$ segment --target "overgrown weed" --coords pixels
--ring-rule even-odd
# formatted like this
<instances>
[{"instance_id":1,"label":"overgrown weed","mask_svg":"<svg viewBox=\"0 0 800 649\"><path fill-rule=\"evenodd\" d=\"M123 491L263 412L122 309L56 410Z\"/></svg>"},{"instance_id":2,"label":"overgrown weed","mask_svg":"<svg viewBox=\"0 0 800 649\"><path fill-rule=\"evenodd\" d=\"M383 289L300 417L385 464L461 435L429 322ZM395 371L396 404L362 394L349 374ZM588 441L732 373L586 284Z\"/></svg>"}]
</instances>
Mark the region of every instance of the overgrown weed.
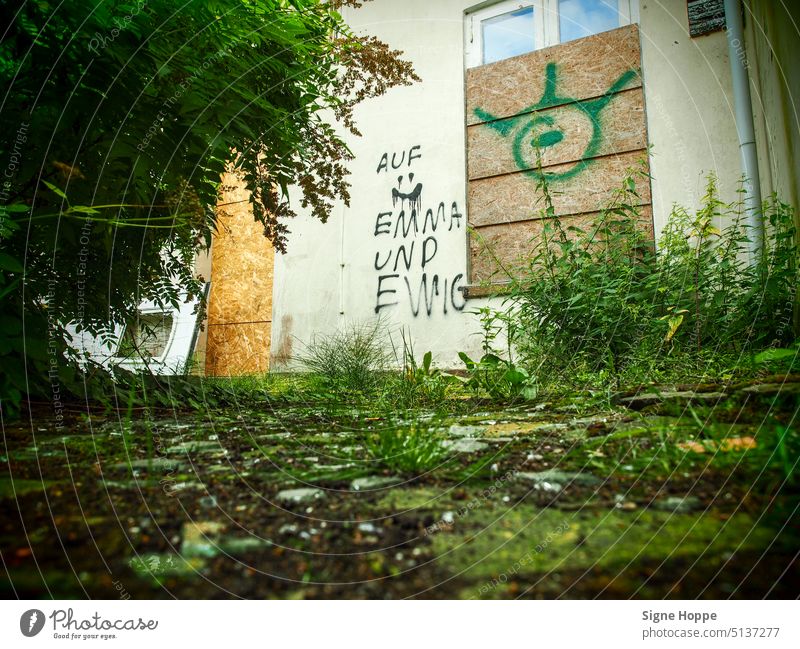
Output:
<instances>
[{"instance_id":1,"label":"overgrown weed","mask_svg":"<svg viewBox=\"0 0 800 649\"><path fill-rule=\"evenodd\" d=\"M599 389L665 381L717 382L756 374L770 363L755 360L765 348L785 351L771 354L786 363L795 335L792 319L800 262L792 208L774 197L763 204L764 249L754 264L747 261L751 237L742 198L728 204L719 199L716 177L709 175L701 207L694 213L675 205L656 248L648 229L636 181L648 180L644 171L630 170L609 204L586 229L565 224L556 214L546 179L538 183L545 204L540 214L545 222L541 235L531 241L530 254L516 266L498 264L507 278L505 301L501 309L483 309L484 332L504 333L509 347L503 359L494 349L485 348L485 356L494 366L523 372L525 385L538 385L545 389ZM462 357L474 381L478 381L487 364Z\"/></svg>"}]
</instances>

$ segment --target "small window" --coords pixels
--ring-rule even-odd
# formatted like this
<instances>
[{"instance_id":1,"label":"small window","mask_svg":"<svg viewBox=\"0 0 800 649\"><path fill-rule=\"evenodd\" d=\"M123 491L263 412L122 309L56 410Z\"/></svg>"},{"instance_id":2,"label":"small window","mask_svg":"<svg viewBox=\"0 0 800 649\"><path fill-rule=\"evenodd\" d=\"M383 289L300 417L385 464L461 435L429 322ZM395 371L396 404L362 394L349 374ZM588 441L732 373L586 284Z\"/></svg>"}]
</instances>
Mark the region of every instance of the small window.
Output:
<instances>
[{"instance_id":1,"label":"small window","mask_svg":"<svg viewBox=\"0 0 800 649\"><path fill-rule=\"evenodd\" d=\"M465 20L466 56L466 67L474 67L503 60L539 49L578 39L633 23L638 21L638 0L504 0L484 8L468 13Z\"/></svg>"},{"instance_id":2,"label":"small window","mask_svg":"<svg viewBox=\"0 0 800 649\"><path fill-rule=\"evenodd\" d=\"M534 23L534 9L532 6L505 13L481 21L481 34L483 50L482 63L486 64L527 53L535 50Z\"/></svg>"},{"instance_id":3,"label":"small window","mask_svg":"<svg viewBox=\"0 0 800 649\"><path fill-rule=\"evenodd\" d=\"M559 22L560 42L566 42L621 27L621 18L617 0L559 0L558 10L559 14Z\"/></svg>"},{"instance_id":4,"label":"small window","mask_svg":"<svg viewBox=\"0 0 800 649\"><path fill-rule=\"evenodd\" d=\"M169 344L173 326L173 315L169 313L155 312L157 313L140 313L135 321L127 326L121 338L119 347L116 353L116 357L129 358L139 358L140 354L143 358L159 358L164 355Z\"/></svg>"}]
</instances>

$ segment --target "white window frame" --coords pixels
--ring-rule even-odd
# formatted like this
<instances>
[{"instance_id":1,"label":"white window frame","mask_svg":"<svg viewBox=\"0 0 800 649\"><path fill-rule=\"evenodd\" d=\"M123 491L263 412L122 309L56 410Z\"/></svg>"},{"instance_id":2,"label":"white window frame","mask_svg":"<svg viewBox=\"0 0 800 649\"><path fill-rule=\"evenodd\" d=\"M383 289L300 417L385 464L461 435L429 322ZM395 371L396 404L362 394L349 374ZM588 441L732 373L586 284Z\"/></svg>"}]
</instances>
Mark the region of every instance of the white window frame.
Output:
<instances>
[{"instance_id":1,"label":"white window frame","mask_svg":"<svg viewBox=\"0 0 800 649\"><path fill-rule=\"evenodd\" d=\"M534 51L560 44L559 5L558 0L502 0L498 2L484 3L466 11L464 24L465 50L465 62L467 69L483 65L483 48L481 22L500 15L528 7L534 7L534 41L536 45ZM618 0L618 8L620 19L620 27L639 22L639 0Z\"/></svg>"}]
</instances>

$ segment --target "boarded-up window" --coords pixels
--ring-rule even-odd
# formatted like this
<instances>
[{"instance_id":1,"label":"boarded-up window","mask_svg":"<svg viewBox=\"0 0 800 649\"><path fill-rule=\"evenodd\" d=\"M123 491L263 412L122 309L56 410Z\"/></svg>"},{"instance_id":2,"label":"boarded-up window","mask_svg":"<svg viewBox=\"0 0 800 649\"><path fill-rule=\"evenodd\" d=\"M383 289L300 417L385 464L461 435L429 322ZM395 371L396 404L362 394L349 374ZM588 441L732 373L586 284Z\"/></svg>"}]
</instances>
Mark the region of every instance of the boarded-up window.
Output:
<instances>
[{"instance_id":1,"label":"boarded-up window","mask_svg":"<svg viewBox=\"0 0 800 649\"><path fill-rule=\"evenodd\" d=\"M507 281L501 266L513 266L531 252L531 239L542 231L541 200L537 186L544 173L554 198L555 211L565 226L587 224L610 199L613 191L620 186L627 169L646 164L647 139L640 62L639 32L636 25L629 26L468 70L466 80L469 221L475 232L470 239L471 284ZM652 230L649 183L639 189L648 229ZM485 246L492 248L492 254L486 254ZM537 163L537 150L541 160L541 169Z\"/></svg>"}]
</instances>

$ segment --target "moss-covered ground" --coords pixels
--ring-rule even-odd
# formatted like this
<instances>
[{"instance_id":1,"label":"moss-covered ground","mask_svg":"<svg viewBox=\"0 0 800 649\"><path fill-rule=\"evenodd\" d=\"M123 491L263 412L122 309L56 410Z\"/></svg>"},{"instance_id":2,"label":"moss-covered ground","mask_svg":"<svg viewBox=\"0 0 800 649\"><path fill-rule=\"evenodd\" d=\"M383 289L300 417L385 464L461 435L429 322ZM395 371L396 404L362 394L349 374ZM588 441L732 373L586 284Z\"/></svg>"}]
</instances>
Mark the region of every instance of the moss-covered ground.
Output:
<instances>
[{"instance_id":1,"label":"moss-covered ground","mask_svg":"<svg viewBox=\"0 0 800 649\"><path fill-rule=\"evenodd\" d=\"M264 406L204 411L136 410L130 418L113 410L72 411L60 428L44 412L33 410L31 419L4 425L0 462L2 592L5 597L118 597L393 598L796 597L800 595L797 420L800 377L784 375L741 386L664 387L601 407L580 396L506 405L467 402L439 412L384 413L326 405ZM420 455L412 462L380 454L382 435L406 436L413 429L413 444L396 446L398 455Z\"/></svg>"}]
</instances>

